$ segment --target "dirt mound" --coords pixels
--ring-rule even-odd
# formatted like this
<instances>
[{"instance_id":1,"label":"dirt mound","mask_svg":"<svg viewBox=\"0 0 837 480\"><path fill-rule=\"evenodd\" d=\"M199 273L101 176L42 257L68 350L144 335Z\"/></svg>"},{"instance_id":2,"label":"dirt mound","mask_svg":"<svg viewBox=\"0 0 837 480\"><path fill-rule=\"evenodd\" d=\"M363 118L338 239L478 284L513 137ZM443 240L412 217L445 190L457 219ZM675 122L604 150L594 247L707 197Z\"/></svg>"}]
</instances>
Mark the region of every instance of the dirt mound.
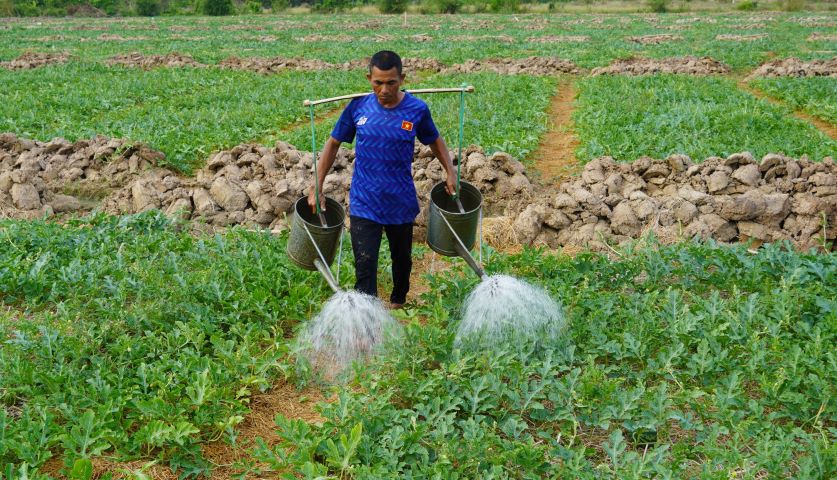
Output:
<instances>
[{"instance_id":1,"label":"dirt mound","mask_svg":"<svg viewBox=\"0 0 837 480\"><path fill-rule=\"evenodd\" d=\"M77 31L107 31L111 28L107 25L80 25L69 28L70 30Z\"/></svg>"},{"instance_id":2,"label":"dirt mound","mask_svg":"<svg viewBox=\"0 0 837 480\"><path fill-rule=\"evenodd\" d=\"M792 56L791 58L776 60L763 64L754 71L749 77L786 77L784 76L799 77L826 76L833 77L837 76L837 56L830 59L801 60Z\"/></svg>"},{"instance_id":3,"label":"dirt mound","mask_svg":"<svg viewBox=\"0 0 837 480\"><path fill-rule=\"evenodd\" d=\"M473 145L464 152L462 177L482 191L489 238L556 247L570 245L606 249L608 244L623 242L650 230L665 241L698 236L728 242L752 239L762 242L788 239L801 248L818 247L837 238L837 167L830 157L819 163L769 153L758 162L747 152L723 158L712 157L697 165L684 155L673 155L663 161L642 158L630 164L617 163L607 156L588 163L579 177L554 187L533 184L521 163L505 153L487 154ZM98 208L123 215L157 208L172 216L200 220L214 226L241 224L274 228L284 225L296 199L306 194L311 182L312 155L281 141L273 148L247 144L213 154L195 177L184 178L168 170L154 167L164 156L142 146L103 137L72 143L59 138L46 143L20 139L8 133L0 136L0 210L4 217L33 218L56 213L85 211L94 207L96 199L104 198ZM443 169L427 146L416 146L413 177L424 209L416 219L418 239L426 224L426 199L432 186L444 179ZM326 178L323 193L347 206L355 152L340 148L332 171Z\"/></svg>"},{"instance_id":4,"label":"dirt mound","mask_svg":"<svg viewBox=\"0 0 837 480\"><path fill-rule=\"evenodd\" d=\"M273 228L285 223L285 216L299 197L306 195L311 183L312 155L280 141L274 148L247 144L216 153L209 160L205 168L197 172L194 178L179 178L168 170L157 169L127 185L104 201L102 207L110 213L132 213L157 208L169 214L194 219L200 218L212 225L225 226L236 224L258 225ZM502 212L510 208L520 210L529 200L534 186L526 175L522 164L502 152L487 157L479 148L468 148L463 168L464 178L473 183L486 195L485 208L488 214ZM332 170L325 180L323 192L347 207L355 152L340 148ZM427 146L416 146L413 174L419 198L426 198L432 186L444 179L443 169ZM420 228L426 224L426 218L424 211L415 222Z\"/></svg>"},{"instance_id":5,"label":"dirt mound","mask_svg":"<svg viewBox=\"0 0 837 480\"><path fill-rule=\"evenodd\" d=\"M226 68L251 71L263 74L268 74L277 73L285 70L308 71L317 71L338 68L336 65L320 60L314 59L300 59L279 57L267 58L250 57L250 58L230 57L221 61L218 66L222 68Z\"/></svg>"},{"instance_id":6,"label":"dirt mound","mask_svg":"<svg viewBox=\"0 0 837 480\"><path fill-rule=\"evenodd\" d=\"M728 26L741 30L748 30L763 29L768 28L767 24L763 23L746 23L744 24L731 24Z\"/></svg>"},{"instance_id":7,"label":"dirt mound","mask_svg":"<svg viewBox=\"0 0 837 480\"><path fill-rule=\"evenodd\" d=\"M493 22L488 20L480 20L466 19L459 22L455 28L458 30L481 31L488 30L492 30L496 27Z\"/></svg>"},{"instance_id":8,"label":"dirt mound","mask_svg":"<svg viewBox=\"0 0 837 480\"><path fill-rule=\"evenodd\" d=\"M837 26L837 21L830 17L822 16L813 16L809 17L803 17L796 20L800 25L807 27L832 27Z\"/></svg>"},{"instance_id":9,"label":"dirt mound","mask_svg":"<svg viewBox=\"0 0 837 480\"><path fill-rule=\"evenodd\" d=\"M753 41L763 39L768 37L768 33L761 33L759 34L742 35L738 34L722 34L716 35L715 39L722 41Z\"/></svg>"},{"instance_id":10,"label":"dirt mound","mask_svg":"<svg viewBox=\"0 0 837 480\"><path fill-rule=\"evenodd\" d=\"M150 38L145 36L129 37L123 37L117 34L102 34L97 37L97 40L104 41L136 41L147 40Z\"/></svg>"},{"instance_id":11,"label":"dirt mound","mask_svg":"<svg viewBox=\"0 0 837 480\"><path fill-rule=\"evenodd\" d=\"M189 55L175 53L171 53L164 55L147 55L136 52L127 54L120 54L109 58L106 62L109 65L113 66L132 67L146 69L161 67L204 67L207 66L196 61Z\"/></svg>"},{"instance_id":12,"label":"dirt mound","mask_svg":"<svg viewBox=\"0 0 837 480\"><path fill-rule=\"evenodd\" d=\"M72 142L59 138L44 142L20 139L11 133L0 134L0 217L34 218L55 213L86 211L112 190L126 184L134 177L157 164L165 156L141 145L99 136L91 140Z\"/></svg>"},{"instance_id":13,"label":"dirt mound","mask_svg":"<svg viewBox=\"0 0 837 480\"><path fill-rule=\"evenodd\" d=\"M352 36L344 34L336 35L329 35L313 34L302 37L298 37L297 40L301 42L350 42L354 39Z\"/></svg>"},{"instance_id":14,"label":"dirt mound","mask_svg":"<svg viewBox=\"0 0 837 480\"><path fill-rule=\"evenodd\" d=\"M554 248L565 245L585 245L602 250L652 230L663 242L694 237L713 238L722 242L754 240L758 243L789 240L802 249L821 247L837 238L837 168L830 157L819 163L770 154L757 161L747 152L724 158L713 157L695 165L685 155L673 155L665 160L640 159L631 164L617 163L608 157L593 160L584 168L581 178L536 196L536 202L527 206L522 212L511 212L506 223L520 243L544 244Z\"/></svg>"},{"instance_id":15,"label":"dirt mound","mask_svg":"<svg viewBox=\"0 0 837 480\"><path fill-rule=\"evenodd\" d=\"M469 60L464 63L452 66L443 70L443 72L468 73L483 71L491 71L502 74L524 74L545 76L566 73L579 74L579 68L572 62L558 58L531 57L522 59L499 59Z\"/></svg>"},{"instance_id":16,"label":"dirt mound","mask_svg":"<svg viewBox=\"0 0 837 480\"><path fill-rule=\"evenodd\" d=\"M226 68L251 71L263 74L270 74L280 72L284 70L309 71L316 71L334 69L347 70L366 69L368 64L368 59L355 60L338 64L329 63L323 60L279 57L267 58L250 57L248 58L230 57L217 64L222 68ZM445 66L440 62L434 59L402 58L404 70L409 73L421 70L429 70L435 72L441 71Z\"/></svg>"},{"instance_id":17,"label":"dirt mound","mask_svg":"<svg viewBox=\"0 0 837 480\"><path fill-rule=\"evenodd\" d=\"M667 34L656 34L654 35L632 36L626 38L630 41L638 44L647 45L655 45L668 42L679 41L683 39L683 37L679 35Z\"/></svg>"},{"instance_id":18,"label":"dirt mound","mask_svg":"<svg viewBox=\"0 0 837 480\"><path fill-rule=\"evenodd\" d=\"M837 42L837 35L833 34L812 33L807 39L807 41L818 41Z\"/></svg>"},{"instance_id":19,"label":"dirt mound","mask_svg":"<svg viewBox=\"0 0 837 480\"><path fill-rule=\"evenodd\" d=\"M254 25L239 24L237 25L226 25L219 27L220 30L225 31L260 31L264 30L264 26Z\"/></svg>"},{"instance_id":20,"label":"dirt mound","mask_svg":"<svg viewBox=\"0 0 837 480\"><path fill-rule=\"evenodd\" d=\"M592 69L591 75L611 74L634 75L642 75L660 73L669 73L695 75L725 74L730 72L730 67L709 57L702 57L687 56L683 57L674 57L661 59L637 58L620 59L615 61L610 66Z\"/></svg>"},{"instance_id":21,"label":"dirt mound","mask_svg":"<svg viewBox=\"0 0 837 480\"><path fill-rule=\"evenodd\" d=\"M494 41L498 41L504 43L513 43L516 41L515 38L508 35L480 35L476 36L472 35L457 35L449 37L449 41L462 42L475 42Z\"/></svg>"},{"instance_id":22,"label":"dirt mound","mask_svg":"<svg viewBox=\"0 0 837 480\"><path fill-rule=\"evenodd\" d=\"M186 41L205 41L209 39L209 37L203 36L187 36L179 34L174 34L169 36L169 40Z\"/></svg>"},{"instance_id":23,"label":"dirt mound","mask_svg":"<svg viewBox=\"0 0 837 480\"><path fill-rule=\"evenodd\" d=\"M534 43L587 43L591 38L587 35L544 35L546 36L529 37L527 41Z\"/></svg>"},{"instance_id":24,"label":"dirt mound","mask_svg":"<svg viewBox=\"0 0 837 480\"><path fill-rule=\"evenodd\" d=\"M15 59L10 61L0 62L0 68L5 68L11 70L19 70L30 69L52 64L57 64L66 63L70 58L70 54L65 52L59 53L48 53L28 52Z\"/></svg>"}]
</instances>

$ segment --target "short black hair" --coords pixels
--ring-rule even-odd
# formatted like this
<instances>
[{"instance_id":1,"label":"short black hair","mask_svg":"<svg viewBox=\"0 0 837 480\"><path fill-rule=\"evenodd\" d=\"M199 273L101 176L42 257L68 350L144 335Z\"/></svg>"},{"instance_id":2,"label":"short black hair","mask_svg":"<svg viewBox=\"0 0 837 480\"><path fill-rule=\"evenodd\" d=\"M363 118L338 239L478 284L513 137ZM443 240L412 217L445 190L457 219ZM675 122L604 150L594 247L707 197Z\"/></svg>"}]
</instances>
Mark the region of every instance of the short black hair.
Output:
<instances>
[{"instance_id":1,"label":"short black hair","mask_svg":"<svg viewBox=\"0 0 837 480\"><path fill-rule=\"evenodd\" d=\"M369 72L371 73L373 67L376 67L383 71L389 70L393 68L396 68L399 75L402 75L402 62L400 56L395 52L387 50L383 50L374 54L371 58L369 64Z\"/></svg>"}]
</instances>

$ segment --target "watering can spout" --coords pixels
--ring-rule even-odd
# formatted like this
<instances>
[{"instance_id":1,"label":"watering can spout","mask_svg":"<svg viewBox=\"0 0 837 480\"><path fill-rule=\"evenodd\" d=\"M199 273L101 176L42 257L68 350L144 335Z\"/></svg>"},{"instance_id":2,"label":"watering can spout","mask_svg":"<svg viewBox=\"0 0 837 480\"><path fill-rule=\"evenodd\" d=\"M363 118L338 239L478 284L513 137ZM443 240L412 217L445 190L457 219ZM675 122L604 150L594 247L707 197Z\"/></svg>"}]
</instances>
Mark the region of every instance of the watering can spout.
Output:
<instances>
[{"instance_id":1,"label":"watering can spout","mask_svg":"<svg viewBox=\"0 0 837 480\"><path fill-rule=\"evenodd\" d=\"M329 286L336 293L342 292L337 282L334 278L329 268L318 258L313 260L315 268L322 274Z\"/></svg>"},{"instance_id":2,"label":"watering can spout","mask_svg":"<svg viewBox=\"0 0 837 480\"><path fill-rule=\"evenodd\" d=\"M454 246L456 250L458 255L464 259L468 265L475 273L483 281L487 279L488 277L477 261L473 257L464 246L458 241Z\"/></svg>"}]
</instances>

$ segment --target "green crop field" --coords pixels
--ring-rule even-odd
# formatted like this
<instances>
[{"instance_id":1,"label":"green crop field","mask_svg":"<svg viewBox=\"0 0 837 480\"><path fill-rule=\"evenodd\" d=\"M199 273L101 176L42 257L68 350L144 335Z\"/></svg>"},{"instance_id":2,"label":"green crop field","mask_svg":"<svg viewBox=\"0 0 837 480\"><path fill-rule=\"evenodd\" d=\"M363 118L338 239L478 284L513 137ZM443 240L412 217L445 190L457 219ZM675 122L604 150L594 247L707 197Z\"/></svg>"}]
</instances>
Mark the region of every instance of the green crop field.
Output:
<instances>
[{"instance_id":1,"label":"green crop field","mask_svg":"<svg viewBox=\"0 0 837 480\"><path fill-rule=\"evenodd\" d=\"M368 17L353 15L330 16L324 15L297 16L293 15L242 16L231 19L199 18L116 19L105 21L78 19L44 19L37 23L13 22L9 30L0 30L0 59L12 58L25 51L67 51L83 59L100 60L121 52L166 53L174 51L192 55L200 62L213 63L232 55L261 56L302 56L335 62L350 61L370 53L383 43L407 57L435 58L446 63L457 63L471 58L545 56L556 56L571 60L586 68L605 65L615 58L636 55L660 57L678 54L709 55L738 69L753 67L773 55L781 57L828 58L833 55L835 41L808 42L807 38L814 32L827 32L828 28L799 22L811 14L789 14L772 12L768 14L660 15L550 15L545 23L542 15L411 16L404 27L401 16ZM655 45L644 45L631 41L627 37L670 33L681 39ZM734 42L714 39L717 35L767 33L767 38L749 42ZM538 37L587 36L589 40L580 42L542 42ZM101 35L117 35L123 39L99 40Z\"/></svg>"},{"instance_id":2,"label":"green crop field","mask_svg":"<svg viewBox=\"0 0 837 480\"><path fill-rule=\"evenodd\" d=\"M772 96L783 100L793 107L825 120L833 124L837 124L837 102L833 99L837 98L837 82L833 78L823 77L817 77L808 79L790 78L759 79L752 82L753 85Z\"/></svg>"},{"instance_id":3,"label":"green crop field","mask_svg":"<svg viewBox=\"0 0 837 480\"><path fill-rule=\"evenodd\" d=\"M780 152L793 156L809 155L817 159L837 153L837 143L806 122L791 117L788 109L775 106L738 90L733 80L669 75L640 77L607 76L591 77L580 82L580 91L576 113L576 126L581 144L578 157L589 160L606 154L626 161L645 155L661 159L672 153L684 153L699 161L710 156L725 156L742 151L749 151L759 157L770 152ZM837 84L834 79L829 79L832 86Z\"/></svg>"},{"instance_id":4,"label":"green crop field","mask_svg":"<svg viewBox=\"0 0 837 480\"><path fill-rule=\"evenodd\" d=\"M837 479L837 261L833 217L837 76L829 72L807 77L762 78L749 75L763 63L776 60L833 61L837 56L835 12L763 12L638 14L319 15L303 14L134 18L0 18L0 63L28 53L70 54L67 62L16 70L0 67L0 131L26 140L0 139L0 479L198 478L375 479ZM356 362L339 382L321 374L297 340L333 294L319 274L302 270L288 260L287 218L277 212L275 222L222 227L197 214L197 196L181 197L196 212L190 221L137 204L137 196L174 196L257 165L251 157L201 172L212 153L248 142L271 147L281 140L310 151L309 111L301 102L369 90L362 65L343 66L382 49L444 65L407 71L406 88L475 86L465 97L464 144L510 154L526 167L525 179L516 162L477 167L500 215L480 223L491 246L478 250L488 274L509 274L542 289L560 305L569 325L560 340L507 342L476 350L455 342L467 297L481 283L462 263L415 244L413 287L405 309L391 311L404 333L367 362ZM136 141L166 154L162 165L178 172L178 188L148 192L121 184L105 195L124 195L133 215L46 211L47 194L74 193L67 168L47 178L48 163L87 153L49 150L35 160L20 153L30 140L84 140L99 135ZM639 195L641 179L612 183L611 173L644 156L689 155L694 161L746 151L757 159L771 152L814 161L777 160L763 169L715 161L712 174L724 183L709 195L678 186L671 210L662 197ZM596 75L593 69L631 58L658 59L688 56L712 58L730 68L711 74ZM287 189L293 172L283 161L272 172L238 188L249 214ZM459 137L459 95L425 95L435 122L454 151ZM265 73L220 68L228 57L321 60L331 64ZM189 55L204 66L110 66L111 57L128 53ZM659 238L651 220L672 229L729 233L742 244ZM602 241L547 249L565 223L590 229ZM316 107L316 142L321 149L346 102ZM812 248L750 236L761 228L805 233ZM345 239L338 283L348 287L355 281L351 243ZM528 57L551 57L573 62L578 71L525 69L538 62ZM624 162L580 178L574 173L602 155ZM383 251L377 279L382 292L392 287L390 256ZM619 246L598 230L616 231L617 212L623 232L643 230ZM524 59L519 64L476 71L473 61ZM18 208L24 188L30 186L42 210ZM540 243L518 245L533 217ZM765 192L744 203L742 177ZM595 195L561 182L585 183ZM648 182L666 180L658 168ZM569 177L545 183L556 171ZM210 200L212 213L229 214ZM276 401L273 389L292 393Z\"/></svg>"},{"instance_id":5,"label":"green crop field","mask_svg":"<svg viewBox=\"0 0 837 480\"><path fill-rule=\"evenodd\" d=\"M724 475L826 478L835 468L834 440L837 320L835 255L791 253L779 245L751 254L745 248L700 244L660 247L653 245L625 252L615 263L599 253L566 258L531 249L517 255L492 254L486 269L530 279L563 303L570 325L567 343L545 351L526 345L476 353L451 347L460 303L476 281L462 273L429 276L430 291L402 316L408 327L401 345L358 372L358 382L336 388L337 401L322 406L325 422L319 426L277 417L278 447L258 446L239 468L299 472L305 479L324 475L370 477L457 475L464 477L635 478L715 478ZM100 216L66 224L3 222L0 231L5 248L0 255L0 284L6 306L0 324L6 342L0 352L4 409L0 411L0 459L37 467L54 456L67 465L92 456L157 459L195 474L214 467L200 456L200 444L218 438L230 441L247 410L247 398L283 376L303 382L308 377L294 366L287 338L328 296L321 279L289 266L283 255L286 238L237 230L217 237L179 233L159 214L120 218Z\"/></svg>"}]
</instances>

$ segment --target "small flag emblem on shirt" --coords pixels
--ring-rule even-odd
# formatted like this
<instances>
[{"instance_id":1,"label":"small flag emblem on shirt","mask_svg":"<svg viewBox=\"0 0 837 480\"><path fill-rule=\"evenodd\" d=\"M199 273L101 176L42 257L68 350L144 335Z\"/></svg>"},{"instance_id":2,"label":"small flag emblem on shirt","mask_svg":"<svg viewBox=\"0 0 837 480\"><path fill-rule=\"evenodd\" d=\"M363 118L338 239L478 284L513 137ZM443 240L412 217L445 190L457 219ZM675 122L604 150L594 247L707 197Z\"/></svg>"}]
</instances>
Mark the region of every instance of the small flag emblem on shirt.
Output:
<instances>
[{"instance_id":1,"label":"small flag emblem on shirt","mask_svg":"<svg viewBox=\"0 0 837 480\"><path fill-rule=\"evenodd\" d=\"M406 121L402 121L401 128L404 130L408 131L412 131L413 129L413 123L405 120Z\"/></svg>"}]
</instances>

